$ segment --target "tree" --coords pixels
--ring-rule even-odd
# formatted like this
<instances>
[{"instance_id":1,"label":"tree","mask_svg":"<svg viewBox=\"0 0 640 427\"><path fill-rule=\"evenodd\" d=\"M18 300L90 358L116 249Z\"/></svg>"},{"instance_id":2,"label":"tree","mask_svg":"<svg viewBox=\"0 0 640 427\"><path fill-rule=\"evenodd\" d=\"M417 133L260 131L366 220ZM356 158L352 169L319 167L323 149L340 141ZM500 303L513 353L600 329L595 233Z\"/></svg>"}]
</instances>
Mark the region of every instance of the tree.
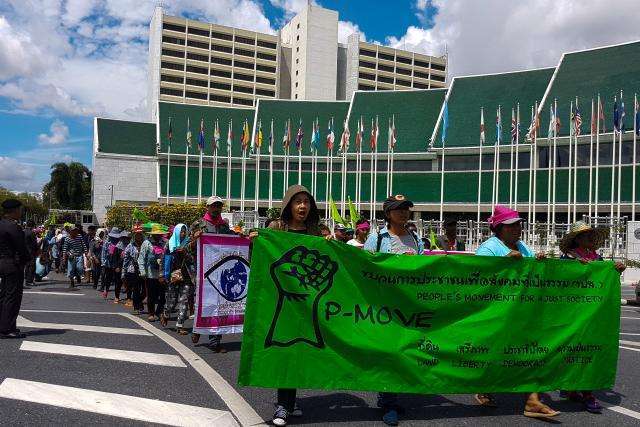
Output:
<instances>
[{"instance_id":1,"label":"tree","mask_svg":"<svg viewBox=\"0 0 640 427\"><path fill-rule=\"evenodd\" d=\"M60 162L52 165L51 178L49 182L43 188L43 194L46 200L50 196L52 207L56 206L65 209L89 209L91 197L91 171L85 166L78 162L72 162L68 164Z\"/></svg>"},{"instance_id":2,"label":"tree","mask_svg":"<svg viewBox=\"0 0 640 427\"><path fill-rule=\"evenodd\" d=\"M47 213L47 208L44 206L39 198L31 194L23 193L16 194L0 186L0 203L9 198L12 198L20 200L24 206L23 211L23 219L34 219L37 223L45 220Z\"/></svg>"}]
</instances>

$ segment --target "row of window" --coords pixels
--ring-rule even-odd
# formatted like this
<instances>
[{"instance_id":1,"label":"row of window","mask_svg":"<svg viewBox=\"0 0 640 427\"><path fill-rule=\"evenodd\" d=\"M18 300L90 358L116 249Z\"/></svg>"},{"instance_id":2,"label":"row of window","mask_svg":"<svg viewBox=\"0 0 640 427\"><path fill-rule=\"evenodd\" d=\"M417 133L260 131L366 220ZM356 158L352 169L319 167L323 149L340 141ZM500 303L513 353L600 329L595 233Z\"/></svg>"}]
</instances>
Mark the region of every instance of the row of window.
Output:
<instances>
[{"instance_id":1,"label":"row of window","mask_svg":"<svg viewBox=\"0 0 640 427\"><path fill-rule=\"evenodd\" d=\"M176 76L161 74L161 81L183 84L184 82L184 78L180 76ZM236 80L241 80L249 82L254 82L254 76L238 73L234 73L233 76ZM264 84L275 85L275 79L267 78L256 76L255 82ZM192 85L207 86L207 81L197 79L187 78L186 83ZM229 72L216 70L211 70L213 75L231 79L233 75Z\"/></svg>"},{"instance_id":2,"label":"row of window","mask_svg":"<svg viewBox=\"0 0 640 427\"><path fill-rule=\"evenodd\" d=\"M231 90L244 93L253 94L254 90L253 88L239 85L232 85L228 83L211 81L210 83L203 80L187 78L186 83L188 85L204 87L210 86L211 88L223 90ZM182 77L171 76L167 75L161 75L161 81L183 84L185 81ZM266 89L256 88L254 93L258 95L271 97L275 97L275 91Z\"/></svg>"},{"instance_id":3,"label":"row of window","mask_svg":"<svg viewBox=\"0 0 640 427\"><path fill-rule=\"evenodd\" d=\"M201 29L199 28L190 27L188 30L188 34L192 34L216 39L232 41L234 38L232 34L223 33ZM164 22L163 25L163 29L184 33L186 29L185 26L178 25ZM251 45L255 45L255 39L239 36L235 36L235 41L239 43ZM257 40L257 46L273 49L276 49L277 45L276 43L261 40ZM183 43L179 43L184 45L184 40Z\"/></svg>"},{"instance_id":4,"label":"row of window","mask_svg":"<svg viewBox=\"0 0 640 427\"><path fill-rule=\"evenodd\" d=\"M423 84L418 82L414 82L412 87L411 82L403 80L396 79L396 84L409 88L414 87L412 88L419 89L429 89L429 85ZM358 90L372 91L377 89L374 86L369 85L361 83L358 86ZM379 91L386 90L392 90L392 88L379 87L378 89ZM378 81L384 81L389 84L393 84L393 79L387 79L390 81L380 80L380 77Z\"/></svg>"},{"instance_id":5,"label":"row of window","mask_svg":"<svg viewBox=\"0 0 640 427\"><path fill-rule=\"evenodd\" d=\"M212 44L210 47L207 43L191 40L187 40L187 46L209 50L228 53L233 53L244 56L252 57L256 57L256 52L252 50L248 50L237 48L234 52L232 47ZM163 36L162 41L166 43L184 45L184 39L175 38L173 37ZM276 55L269 54L261 52L257 52L257 58L273 61L276 61ZM175 51L170 51L173 53L167 53L167 55L176 56ZM202 59L206 62L209 59Z\"/></svg>"},{"instance_id":6,"label":"row of window","mask_svg":"<svg viewBox=\"0 0 640 427\"><path fill-rule=\"evenodd\" d=\"M377 54L377 58L386 60L391 61L396 61L402 63L412 65L412 58L408 58L400 56L393 57L393 55L384 53L379 51ZM445 71L445 66L440 64L434 63L428 64L430 63L418 60L413 60L414 65L426 68L430 68L441 71ZM377 52L365 49L360 49L360 55L369 57L376 58L376 53Z\"/></svg>"},{"instance_id":7,"label":"row of window","mask_svg":"<svg viewBox=\"0 0 640 427\"><path fill-rule=\"evenodd\" d=\"M210 101L225 103L232 103L232 97L228 96L214 94L210 94L208 97ZM183 97L183 92L182 90L179 90L167 88L160 88L160 94L181 97ZM198 99L203 100L207 100L207 94L205 93L186 91L184 94L187 98ZM241 105L253 106L253 100L244 98L234 97L233 99L233 103Z\"/></svg>"},{"instance_id":8,"label":"row of window","mask_svg":"<svg viewBox=\"0 0 640 427\"><path fill-rule=\"evenodd\" d=\"M276 72L276 68L271 66L246 62L238 60L213 56L211 56L211 63L238 67L253 70L254 68L259 71L274 73ZM197 54L195 53L187 52L187 59L205 62L209 62L209 56ZM181 52L168 49L162 49L162 55L180 58L184 58L184 52ZM192 71L199 73L207 74L208 72L205 68L191 67L201 71ZM182 69L180 68L173 68L176 69ZM172 68L174 67L167 67Z\"/></svg>"},{"instance_id":9,"label":"row of window","mask_svg":"<svg viewBox=\"0 0 640 427\"><path fill-rule=\"evenodd\" d=\"M400 74L411 76L411 70L398 67L394 68L383 64L378 64L377 69L383 71ZM446 77L438 75L426 73L415 70L414 69L413 76L438 81L444 82ZM359 66L364 68L368 68L374 70L376 69L376 64L370 62L359 60Z\"/></svg>"}]
</instances>

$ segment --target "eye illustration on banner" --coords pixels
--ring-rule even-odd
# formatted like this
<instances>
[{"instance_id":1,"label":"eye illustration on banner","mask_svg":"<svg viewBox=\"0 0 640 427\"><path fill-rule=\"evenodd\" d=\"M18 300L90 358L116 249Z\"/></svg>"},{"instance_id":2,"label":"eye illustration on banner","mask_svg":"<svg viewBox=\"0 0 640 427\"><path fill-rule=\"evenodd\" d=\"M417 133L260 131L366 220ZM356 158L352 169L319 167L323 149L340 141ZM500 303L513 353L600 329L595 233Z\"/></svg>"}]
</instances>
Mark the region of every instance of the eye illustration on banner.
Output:
<instances>
[{"instance_id":1,"label":"eye illustration on banner","mask_svg":"<svg viewBox=\"0 0 640 427\"><path fill-rule=\"evenodd\" d=\"M272 323L265 341L265 347L277 346L287 347L299 342L304 342L318 348L324 348L325 344L321 334L318 319L318 306L320 298L329 291L333 283L333 279L338 270L338 264L329 257L315 250L309 250L301 245L290 250L270 267L271 278L277 289L278 295L278 300ZM298 319L296 323L283 321L280 319Z\"/></svg>"},{"instance_id":2,"label":"eye illustration on banner","mask_svg":"<svg viewBox=\"0 0 640 427\"><path fill-rule=\"evenodd\" d=\"M230 255L222 259L215 264L204 273L204 279L226 300L230 302L235 302L240 301L246 298L249 273L249 264L246 259L238 255Z\"/></svg>"}]
</instances>

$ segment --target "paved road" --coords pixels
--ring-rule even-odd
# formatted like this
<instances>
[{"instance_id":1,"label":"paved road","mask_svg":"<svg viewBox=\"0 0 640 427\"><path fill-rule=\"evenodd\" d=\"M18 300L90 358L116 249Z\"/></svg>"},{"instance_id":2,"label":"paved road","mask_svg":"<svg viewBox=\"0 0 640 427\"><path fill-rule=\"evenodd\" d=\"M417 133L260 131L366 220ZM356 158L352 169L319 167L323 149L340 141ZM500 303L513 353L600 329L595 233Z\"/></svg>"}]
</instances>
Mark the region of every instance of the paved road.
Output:
<instances>
[{"instance_id":1,"label":"paved road","mask_svg":"<svg viewBox=\"0 0 640 427\"><path fill-rule=\"evenodd\" d=\"M157 424L225 426L258 424L272 416L274 391L237 387L236 380L240 356L240 335L225 336L224 341L228 354L216 354L203 345L193 346L189 338L175 334L172 322L164 331L159 325L131 315L123 306L104 301L91 287L68 291L64 282L53 281L25 292L20 319L21 328L29 335L22 341L3 340L0 345L0 425L142 425ZM599 397L609 408L601 415L591 415L553 393L547 395L546 400L563 413L554 423L573 425L640 425L640 321L640 308L625 306L621 312L620 352L617 381L613 391L597 393ZM471 425L540 425L540 421L526 419L521 415L523 395L498 394L499 408L491 410L476 407L470 395L434 396L405 396L401 403L408 409L401 425L412 426L429 424L448 426ZM291 421L307 425L318 425L383 426L373 393L300 391L300 403L305 417ZM633 287L624 286L622 295L633 296Z\"/></svg>"}]
</instances>

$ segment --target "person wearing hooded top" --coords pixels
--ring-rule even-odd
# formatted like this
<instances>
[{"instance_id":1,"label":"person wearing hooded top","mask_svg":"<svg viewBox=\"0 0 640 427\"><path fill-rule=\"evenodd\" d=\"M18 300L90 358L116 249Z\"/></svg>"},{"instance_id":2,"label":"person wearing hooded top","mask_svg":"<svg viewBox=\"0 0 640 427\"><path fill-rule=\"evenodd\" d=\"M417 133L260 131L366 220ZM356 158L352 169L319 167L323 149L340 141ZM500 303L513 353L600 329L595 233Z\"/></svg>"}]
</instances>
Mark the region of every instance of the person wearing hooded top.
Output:
<instances>
[{"instance_id":1,"label":"person wearing hooded top","mask_svg":"<svg viewBox=\"0 0 640 427\"><path fill-rule=\"evenodd\" d=\"M230 228L226 220L222 218L222 212L224 204L224 200L218 196L212 196L207 199L206 206L206 211L203 217L195 222L191 225L192 237L189 243L189 248L192 253L196 252L197 241L203 233L222 234L236 234ZM222 334L209 335L209 342L207 346L217 353L226 353L226 349L221 344ZM197 344L200 338L200 334L192 333L192 343Z\"/></svg>"},{"instance_id":2,"label":"person wearing hooded top","mask_svg":"<svg viewBox=\"0 0 640 427\"><path fill-rule=\"evenodd\" d=\"M103 283L102 284L103 291L102 295L105 300L107 297L112 284L119 294L119 283L121 283L122 251L121 246L118 246L123 232L117 227L113 227L109 233L107 242L103 246L102 250L101 263L104 269Z\"/></svg>"},{"instance_id":3,"label":"person wearing hooded top","mask_svg":"<svg viewBox=\"0 0 640 427\"><path fill-rule=\"evenodd\" d=\"M165 300L164 288L159 280L161 276L161 266L164 253L164 242L162 238L167 232L167 228L158 224L154 224L150 230L148 239L142 243L138 259L140 277L144 279L146 288L148 316L148 320L152 322L158 320L164 308Z\"/></svg>"},{"instance_id":4,"label":"person wearing hooded top","mask_svg":"<svg viewBox=\"0 0 640 427\"><path fill-rule=\"evenodd\" d=\"M177 306L178 312L176 326L177 330L180 335L187 335L188 331L184 327L184 322L189 318L189 298L192 288L192 284L189 267L193 264L193 258L189 249L189 239L187 225L180 223L175 226L173 233L167 244L165 252L163 277L166 283L165 309L160 320L162 325L166 327L172 312Z\"/></svg>"},{"instance_id":5,"label":"person wearing hooded top","mask_svg":"<svg viewBox=\"0 0 640 427\"><path fill-rule=\"evenodd\" d=\"M320 223L320 214L315 201L310 192L303 186L299 185L295 185L288 188L283 198L281 205L281 214L279 219L271 222L269 225L269 229L284 231L292 233L318 236L322 236L322 229ZM296 403L296 397L297 391L294 389L277 389L277 398L276 408L273 418L273 424L277 426L286 426L289 415L296 417L302 416L302 411ZM248 236L251 240L257 236L259 232L253 232ZM331 239L330 235L325 238Z\"/></svg>"},{"instance_id":6,"label":"person wearing hooded top","mask_svg":"<svg viewBox=\"0 0 640 427\"><path fill-rule=\"evenodd\" d=\"M137 316L143 309L142 287L143 285L139 273L139 268L138 259L140 252L141 246L144 240L144 235L141 226L137 226L132 229L132 237L124 252L123 269L127 286L131 290L133 311Z\"/></svg>"},{"instance_id":7,"label":"person wearing hooded top","mask_svg":"<svg viewBox=\"0 0 640 427\"><path fill-rule=\"evenodd\" d=\"M483 256L492 256L511 257L515 259L532 258L543 259L546 255L542 253L537 254L521 240L522 226L522 219L518 212L502 205L496 205L492 215L488 220L490 228L494 235L481 244L476 251L476 255ZM541 401L537 392L528 393L523 415L532 418L547 418L556 416L561 413L554 410ZM491 407L497 407L492 395L485 393L479 393L474 396L476 401L482 406Z\"/></svg>"}]
</instances>

